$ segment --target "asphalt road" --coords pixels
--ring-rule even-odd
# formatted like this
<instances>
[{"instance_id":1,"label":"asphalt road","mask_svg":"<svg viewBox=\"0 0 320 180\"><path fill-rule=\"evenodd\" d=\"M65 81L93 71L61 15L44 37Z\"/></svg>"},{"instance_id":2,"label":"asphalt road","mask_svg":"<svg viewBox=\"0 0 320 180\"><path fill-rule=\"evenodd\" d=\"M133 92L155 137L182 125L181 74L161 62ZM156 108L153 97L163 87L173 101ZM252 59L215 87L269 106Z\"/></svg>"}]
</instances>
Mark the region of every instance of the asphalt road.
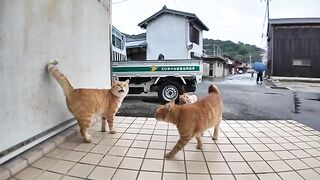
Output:
<instances>
[{"instance_id":1,"label":"asphalt road","mask_svg":"<svg viewBox=\"0 0 320 180\"><path fill-rule=\"evenodd\" d=\"M255 79L250 76L250 74L243 74L230 76L225 79L215 80L206 79L197 85L196 95L200 98L204 97L207 93L209 85L213 83L218 86L222 95L224 106L223 118L229 120L289 120L293 119L320 130L320 94L300 91L296 91L288 89L274 89L270 87L268 83L260 85L255 85ZM151 94L129 95L125 98L121 107L119 110L118 115L128 116L149 117L153 117L156 109L162 104L158 99L156 93Z\"/></svg>"}]
</instances>

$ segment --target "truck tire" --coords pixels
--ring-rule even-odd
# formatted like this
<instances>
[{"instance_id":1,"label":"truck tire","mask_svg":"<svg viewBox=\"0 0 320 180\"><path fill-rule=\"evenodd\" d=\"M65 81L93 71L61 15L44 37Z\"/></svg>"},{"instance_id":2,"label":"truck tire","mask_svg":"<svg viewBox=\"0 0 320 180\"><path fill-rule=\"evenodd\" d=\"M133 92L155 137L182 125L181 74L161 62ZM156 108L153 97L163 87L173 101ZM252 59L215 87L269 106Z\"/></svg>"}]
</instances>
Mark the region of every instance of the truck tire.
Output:
<instances>
[{"instance_id":1,"label":"truck tire","mask_svg":"<svg viewBox=\"0 0 320 180\"><path fill-rule=\"evenodd\" d=\"M172 100L177 98L182 90L182 88L180 84L175 81L166 81L168 82L164 82L159 86L158 95L159 99L164 102L168 102Z\"/></svg>"}]
</instances>

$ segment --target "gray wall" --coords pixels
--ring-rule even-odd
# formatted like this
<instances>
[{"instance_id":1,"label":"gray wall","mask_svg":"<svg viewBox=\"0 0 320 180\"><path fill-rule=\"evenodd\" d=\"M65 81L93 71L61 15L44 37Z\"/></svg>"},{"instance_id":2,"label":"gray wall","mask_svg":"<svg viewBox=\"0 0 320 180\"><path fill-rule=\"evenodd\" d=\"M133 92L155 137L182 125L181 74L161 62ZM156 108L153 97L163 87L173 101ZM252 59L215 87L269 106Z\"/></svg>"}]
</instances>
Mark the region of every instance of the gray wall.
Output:
<instances>
[{"instance_id":1,"label":"gray wall","mask_svg":"<svg viewBox=\"0 0 320 180\"><path fill-rule=\"evenodd\" d=\"M110 7L109 0L105 0L100 3L95 0L40 0L0 0L0 7L0 115L1 119L0 132L0 152L65 121L73 117L68 111L62 90L55 80L48 74L45 68L46 64L49 59L55 58L60 60L59 67L69 79L74 87L109 88L111 84L110 79L109 41Z\"/></svg>"}]
</instances>

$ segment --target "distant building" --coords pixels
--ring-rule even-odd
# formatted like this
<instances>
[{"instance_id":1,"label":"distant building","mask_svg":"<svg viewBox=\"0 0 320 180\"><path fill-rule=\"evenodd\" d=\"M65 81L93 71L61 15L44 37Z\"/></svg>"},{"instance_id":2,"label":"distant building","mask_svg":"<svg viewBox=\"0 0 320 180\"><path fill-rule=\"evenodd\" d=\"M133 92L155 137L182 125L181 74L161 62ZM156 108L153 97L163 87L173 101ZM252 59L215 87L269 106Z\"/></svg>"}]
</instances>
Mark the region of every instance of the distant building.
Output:
<instances>
[{"instance_id":1,"label":"distant building","mask_svg":"<svg viewBox=\"0 0 320 180\"><path fill-rule=\"evenodd\" d=\"M126 39L125 35L121 33L118 29L113 26L112 27L112 61L125 61L127 60L126 51Z\"/></svg>"},{"instance_id":2,"label":"distant building","mask_svg":"<svg viewBox=\"0 0 320 180\"><path fill-rule=\"evenodd\" d=\"M320 78L320 18L294 18L290 19L271 19L269 22L270 25L268 29L268 69L267 74L273 76L298 77L305 77Z\"/></svg>"},{"instance_id":3,"label":"distant building","mask_svg":"<svg viewBox=\"0 0 320 180\"><path fill-rule=\"evenodd\" d=\"M159 54L163 54L165 59L182 59L201 58L203 54L203 30L208 31L208 27L194 14L170 9L168 9L165 5L161 10L151 16L138 24L142 28L146 28L146 41L147 45L146 54L146 60L154 60L159 58Z\"/></svg>"}]
</instances>

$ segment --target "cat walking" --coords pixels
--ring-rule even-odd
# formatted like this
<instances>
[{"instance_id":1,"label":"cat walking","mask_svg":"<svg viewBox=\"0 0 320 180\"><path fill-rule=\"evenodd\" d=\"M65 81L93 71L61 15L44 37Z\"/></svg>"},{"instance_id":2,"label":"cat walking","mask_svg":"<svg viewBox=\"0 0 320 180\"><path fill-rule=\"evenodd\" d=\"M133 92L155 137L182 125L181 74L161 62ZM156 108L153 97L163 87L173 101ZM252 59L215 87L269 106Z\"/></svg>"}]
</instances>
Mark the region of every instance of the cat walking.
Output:
<instances>
[{"instance_id":1,"label":"cat walking","mask_svg":"<svg viewBox=\"0 0 320 180\"><path fill-rule=\"evenodd\" d=\"M213 141L217 139L220 125L222 118L223 105L219 91L217 87L211 84L208 89L209 95L208 95L200 100L193 103L188 103L181 105L175 105L175 101L172 101L166 104L161 106L156 110L155 117L158 121L163 121L168 122L173 124L177 127L180 137L178 141L171 151L166 154L166 158L171 158L175 156L194 136L197 141L197 149L202 149L203 145L201 138L204 131L209 128L214 127Z\"/></svg>"},{"instance_id":2,"label":"cat walking","mask_svg":"<svg viewBox=\"0 0 320 180\"><path fill-rule=\"evenodd\" d=\"M77 89L73 88L71 84L65 76L61 73L57 67L58 61L52 60L47 63L47 68L50 74L55 78L62 88L66 99L66 103L69 110L75 117L77 119L80 129L81 134L83 137L85 142L90 143L91 141L91 137L88 132L88 129L91 125L92 120L101 117L102 119L101 131L104 132L106 131L106 120L109 127L109 132L113 134L116 132L113 126L114 119L116 114L124 99L128 93L129 89L129 79L123 82L119 81L114 81L111 89Z\"/></svg>"}]
</instances>

